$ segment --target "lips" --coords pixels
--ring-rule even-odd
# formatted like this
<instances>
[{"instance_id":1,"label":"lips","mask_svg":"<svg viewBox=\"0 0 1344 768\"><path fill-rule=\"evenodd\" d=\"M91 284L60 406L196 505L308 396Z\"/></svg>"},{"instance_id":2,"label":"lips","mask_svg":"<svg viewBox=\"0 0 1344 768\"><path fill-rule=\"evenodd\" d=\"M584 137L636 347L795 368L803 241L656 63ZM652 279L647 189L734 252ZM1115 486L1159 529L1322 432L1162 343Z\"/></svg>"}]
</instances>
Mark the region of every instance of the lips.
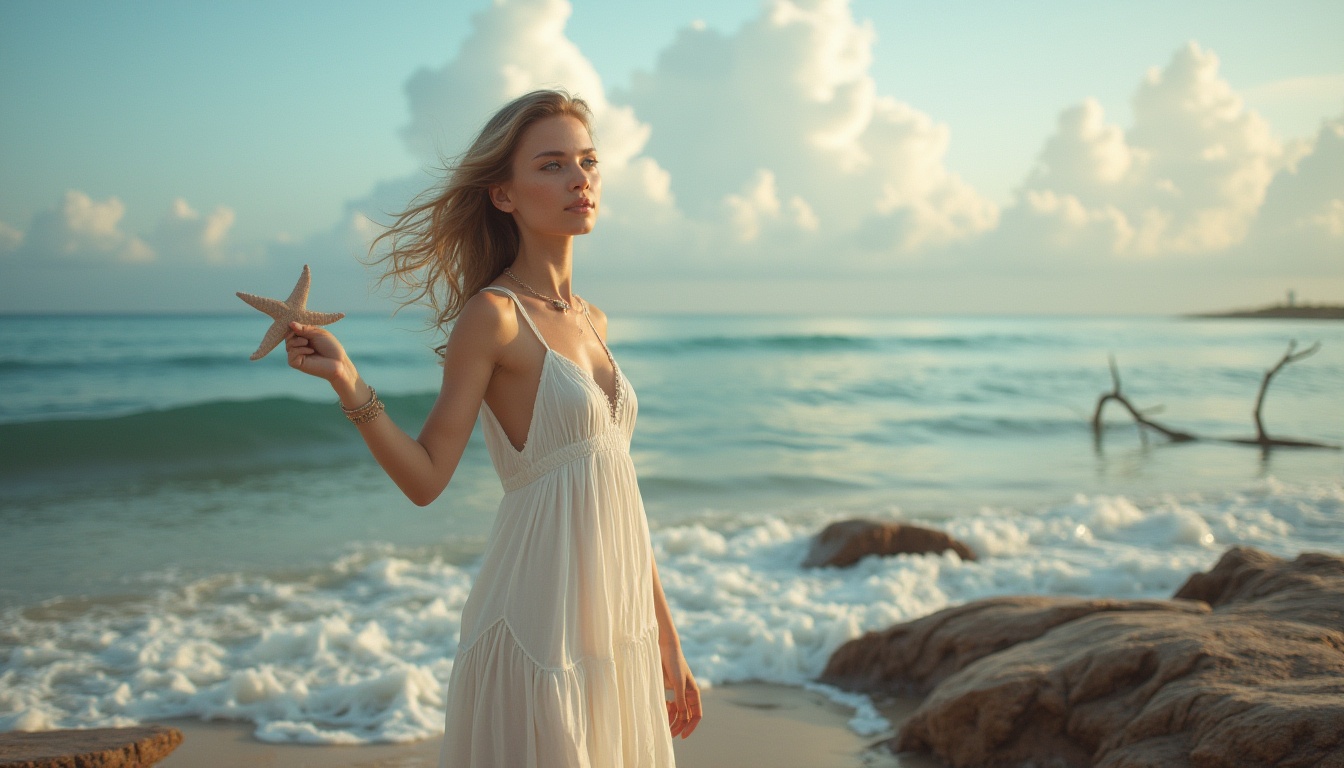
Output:
<instances>
[{"instance_id":1,"label":"lips","mask_svg":"<svg viewBox=\"0 0 1344 768\"><path fill-rule=\"evenodd\" d=\"M566 208L566 210L578 213L587 213L593 210L594 208L592 201L586 198L583 198L574 204Z\"/></svg>"}]
</instances>

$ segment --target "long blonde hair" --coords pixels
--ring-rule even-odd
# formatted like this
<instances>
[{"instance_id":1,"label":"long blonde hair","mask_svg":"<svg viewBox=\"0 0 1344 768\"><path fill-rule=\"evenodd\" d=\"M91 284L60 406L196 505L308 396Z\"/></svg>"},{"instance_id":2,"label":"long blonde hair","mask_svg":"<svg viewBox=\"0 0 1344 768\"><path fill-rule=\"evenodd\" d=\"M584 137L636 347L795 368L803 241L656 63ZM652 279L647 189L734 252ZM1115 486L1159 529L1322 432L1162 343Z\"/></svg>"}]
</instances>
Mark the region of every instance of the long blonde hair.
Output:
<instances>
[{"instance_id":1,"label":"long blonde hair","mask_svg":"<svg viewBox=\"0 0 1344 768\"><path fill-rule=\"evenodd\" d=\"M468 149L446 172L445 182L422 193L369 245L372 264L386 264L381 280L392 279L400 288L402 306L424 301L434 312L432 324L442 330L463 311L467 300L493 281L515 259L519 246L519 232L513 216L496 208L490 198L490 187L510 180L514 153L526 128L543 119L561 114L577 118L591 134L591 112L585 101L559 90L536 90L510 101L490 118ZM387 252L377 256L374 251L386 240Z\"/></svg>"}]
</instances>

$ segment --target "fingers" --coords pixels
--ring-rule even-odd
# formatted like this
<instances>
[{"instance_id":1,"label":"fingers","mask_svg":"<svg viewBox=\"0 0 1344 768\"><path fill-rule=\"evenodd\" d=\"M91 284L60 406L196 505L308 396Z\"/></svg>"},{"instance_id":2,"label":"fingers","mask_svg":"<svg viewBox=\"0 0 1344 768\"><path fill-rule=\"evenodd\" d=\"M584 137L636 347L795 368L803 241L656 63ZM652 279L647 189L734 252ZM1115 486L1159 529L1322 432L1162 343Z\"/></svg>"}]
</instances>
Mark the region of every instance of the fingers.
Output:
<instances>
[{"instance_id":1,"label":"fingers","mask_svg":"<svg viewBox=\"0 0 1344 768\"><path fill-rule=\"evenodd\" d=\"M692 680L686 688L683 703L683 725L679 735L684 739L690 736L697 727L703 716L701 701L698 688Z\"/></svg>"},{"instance_id":2,"label":"fingers","mask_svg":"<svg viewBox=\"0 0 1344 768\"><path fill-rule=\"evenodd\" d=\"M675 737L687 738L697 727L703 716L702 704L699 691L693 680L678 681L682 684L674 686L682 689L674 692L674 698L667 702L671 735Z\"/></svg>"},{"instance_id":3,"label":"fingers","mask_svg":"<svg viewBox=\"0 0 1344 768\"><path fill-rule=\"evenodd\" d=\"M311 347L308 339L291 331L285 338L286 351L289 367L302 370L306 357L315 354L315 350Z\"/></svg>"}]
</instances>

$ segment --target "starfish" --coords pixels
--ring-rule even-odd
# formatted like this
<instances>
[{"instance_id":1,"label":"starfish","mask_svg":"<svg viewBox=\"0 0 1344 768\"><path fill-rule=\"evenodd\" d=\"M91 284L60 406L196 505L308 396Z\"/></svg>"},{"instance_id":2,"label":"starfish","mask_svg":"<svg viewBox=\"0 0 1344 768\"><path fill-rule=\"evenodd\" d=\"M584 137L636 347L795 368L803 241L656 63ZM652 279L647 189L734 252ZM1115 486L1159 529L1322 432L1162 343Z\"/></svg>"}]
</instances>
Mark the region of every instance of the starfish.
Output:
<instances>
[{"instance_id":1,"label":"starfish","mask_svg":"<svg viewBox=\"0 0 1344 768\"><path fill-rule=\"evenodd\" d=\"M248 304L272 317L274 321L268 330L256 351L250 356L250 360L259 360L276 347L290 330L289 323L294 322L309 325L327 325L342 319L345 315L341 313L321 313L308 310L306 306L311 280L309 265L304 265L302 273L295 287L288 298L283 301L237 292L237 296Z\"/></svg>"}]
</instances>

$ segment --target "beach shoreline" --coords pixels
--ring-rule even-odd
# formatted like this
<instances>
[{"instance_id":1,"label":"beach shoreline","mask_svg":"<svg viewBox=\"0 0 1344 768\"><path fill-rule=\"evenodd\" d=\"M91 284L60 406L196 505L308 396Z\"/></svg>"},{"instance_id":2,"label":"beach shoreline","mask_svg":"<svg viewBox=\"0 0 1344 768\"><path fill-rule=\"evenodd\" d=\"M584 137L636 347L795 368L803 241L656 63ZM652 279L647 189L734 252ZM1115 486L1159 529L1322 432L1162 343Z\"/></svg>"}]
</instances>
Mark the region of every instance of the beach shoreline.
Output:
<instances>
[{"instance_id":1,"label":"beach shoreline","mask_svg":"<svg viewBox=\"0 0 1344 768\"><path fill-rule=\"evenodd\" d=\"M879 744L891 736L920 703L916 698L891 700L880 704L879 711L893 723L893 731L863 737L847 727L853 711L816 692L790 686L762 683L723 684L704 691L705 719L690 739L673 739L679 768L745 768L766 765L776 768L940 768L941 764L927 756L891 754ZM232 721L205 722L193 719L163 721L183 731L186 740L173 754L158 764L162 768L366 768L433 768L438 765L439 738L431 738L409 744L337 745L272 744L255 739L251 723Z\"/></svg>"}]
</instances>

